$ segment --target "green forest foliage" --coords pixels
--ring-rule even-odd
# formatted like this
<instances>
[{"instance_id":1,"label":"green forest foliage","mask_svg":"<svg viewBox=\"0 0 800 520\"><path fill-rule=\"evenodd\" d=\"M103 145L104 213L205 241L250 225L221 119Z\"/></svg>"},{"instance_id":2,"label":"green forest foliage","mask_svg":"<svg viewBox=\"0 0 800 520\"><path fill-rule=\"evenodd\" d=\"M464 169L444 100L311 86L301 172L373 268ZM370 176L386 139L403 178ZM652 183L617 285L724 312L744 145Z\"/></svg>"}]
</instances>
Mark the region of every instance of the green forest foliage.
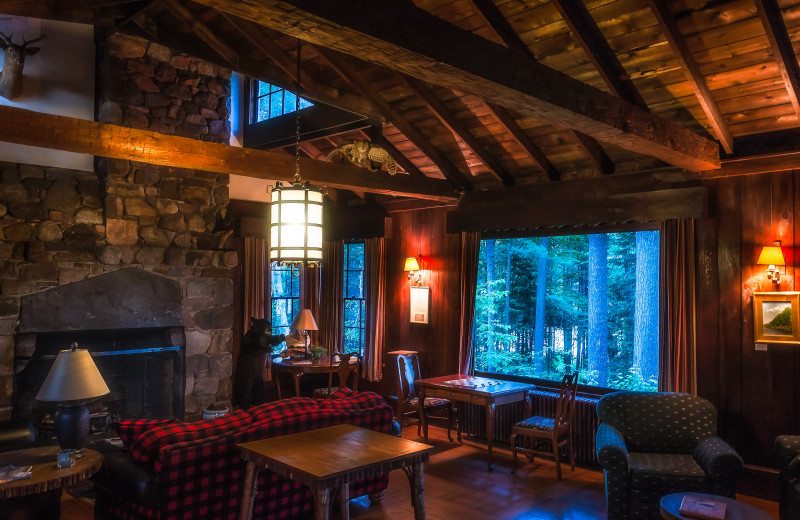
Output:
<instances>
[{"instance_id":1,"label":"green forest foliage","mask_svg":"<svg viewBox=\"0 0 800 520\"><path fill-rule=\"evenodd\" d=\"M792 332L792 320L791 307L787 307L787 308L777 315L768 323L766 325L767 328L790 333Z\"/></svg>"},{"instance_id":2,"label":"green forest foliage","mask_svg":"<svg viewBox=\"0 0 800 520\"><path fill-rule=\"evenodd\" d=\"M598 275L589 273L589 235L482 240L481 244L475 314L475 370L559 381L565 372L580 370L580 383L622 389L655 391L657 387L658 333L657 321L658 299L658 231L643 231L640 240L639 262L649 262L640 266L637 277L637 233L607 234L605 268ZM603 303L607 317L607 338L590 338L588 327L590 309L589 288L591 283L599 283L598 276L605 276L606 297ZM637 284L654 284L648 294L656 296L639 302L640 308L636 309ZM590 352L607 352L607 363L590 363ZM608 373L589 370L589 366L603 366ZM599 348L589 349L589 341L594 341ZM637 319L640 323L640 331L635 333ZM652 319L644 326L647 313Z\"/></svg>"}]
</instances>

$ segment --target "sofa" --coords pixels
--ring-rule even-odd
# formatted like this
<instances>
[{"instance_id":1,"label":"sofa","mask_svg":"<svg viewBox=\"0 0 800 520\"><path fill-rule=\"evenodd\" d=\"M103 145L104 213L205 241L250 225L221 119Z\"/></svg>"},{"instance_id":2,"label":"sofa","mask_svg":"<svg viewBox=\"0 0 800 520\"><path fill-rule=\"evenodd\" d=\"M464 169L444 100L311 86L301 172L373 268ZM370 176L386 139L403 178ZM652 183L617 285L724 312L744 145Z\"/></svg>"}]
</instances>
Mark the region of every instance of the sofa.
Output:
<instances>
[{"instance_id":1,"label":"sofa","mask_svg":"<svg viewBox=\"0 0 800 520\"><path fill-rule=\"evenodd\" d=\"M346 423L392 434L394 424L393 411L380 396L372 392L354 393L345 387L328 399L291 398L236 411L223 417L191 423L140 420L114 424L124 447L94 444L105 453L103 466L94 478L96 494L95 520L141 520L145 519L176 520L202 519L235 520L239 512L246 466L240 457L237 444ZM265 520L303 516L313 511L313 495L308 488L270 472L261 470L252 518ZM372 500L380 496L388 483L388 475L380 475L350 484L350 498L369 495Z\"/></svg>"},{"instance_id":2,"label":"sofa","mask_svg":"<svg viewBox=\"0 0 800 520\"><path fill-rule=\"evenodd\" d=\"M774 449L778 464L779 474L779 511L781 520L795 520L800 519L800 435L781 435L775 440Z\"/></svg>"},{"instance_id":3,"label":"sofa","mask_svg":"<svg viewBox=\"0 0 800 520\"><path fill-rule=\"evenodd\" d=\"M697 396L679 393L622 391L604 395L597 404L597 415L600 422L596 436L596 452L598 460L604 471L609 520L660 520L660 499L667 494L691 491L734 497L736 481L743 469L742 459L728 444L717 436L717 411L711 403Z\"/></svg>"}]
</instances>

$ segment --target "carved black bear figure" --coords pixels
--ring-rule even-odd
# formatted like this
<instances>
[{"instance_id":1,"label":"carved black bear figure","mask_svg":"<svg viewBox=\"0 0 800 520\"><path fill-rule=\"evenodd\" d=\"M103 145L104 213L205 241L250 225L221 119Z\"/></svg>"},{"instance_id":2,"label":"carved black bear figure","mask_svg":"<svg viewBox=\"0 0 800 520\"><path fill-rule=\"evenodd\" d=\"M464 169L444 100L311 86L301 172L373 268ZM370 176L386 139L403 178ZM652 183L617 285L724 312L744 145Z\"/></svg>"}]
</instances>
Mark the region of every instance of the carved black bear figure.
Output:
<instances>
[{"instance_id":1,"label":"carved black bear figure","mask_svg":"<svg viewBox=\"0 0 800 520\"><path fill-rule=\"evenodd\" d=\"M275 347L285 340L285 335L271 335L272 329L271 322L266 319L251 318L250 327L243 337L237 367L234 384L234 392L239 405L243 410L266 401L266 387L267 373L271 368L271 359L270 355Z\"/></svg>"}]
</instances>

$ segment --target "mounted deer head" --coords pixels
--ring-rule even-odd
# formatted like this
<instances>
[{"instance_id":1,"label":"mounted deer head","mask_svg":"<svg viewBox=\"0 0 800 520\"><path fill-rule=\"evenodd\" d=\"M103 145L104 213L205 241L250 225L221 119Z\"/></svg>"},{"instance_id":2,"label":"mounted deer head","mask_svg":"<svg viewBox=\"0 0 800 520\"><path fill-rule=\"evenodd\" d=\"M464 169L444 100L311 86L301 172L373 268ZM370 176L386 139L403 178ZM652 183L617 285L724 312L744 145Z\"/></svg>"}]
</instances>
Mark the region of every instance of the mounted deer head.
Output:
<instances>
[{"instance_id":1,"label":"mounted deer head","mask_svg":"<svg viewBox=\"0 0 800 520\"><path fill-rule=\"evenodd\" d=\"M36 38L29 41L23 40L21 45L14 44L12 40L13 36L7 36L0 31L0 46L4 51L3 69L0 73L0 96L10 99L14 99L20 96L22 89L22 74L26 56L33 55L37 53L40 49L39 47L29 47L30 44L42 39L43 37Z\"/></svg>"}]
</instances>

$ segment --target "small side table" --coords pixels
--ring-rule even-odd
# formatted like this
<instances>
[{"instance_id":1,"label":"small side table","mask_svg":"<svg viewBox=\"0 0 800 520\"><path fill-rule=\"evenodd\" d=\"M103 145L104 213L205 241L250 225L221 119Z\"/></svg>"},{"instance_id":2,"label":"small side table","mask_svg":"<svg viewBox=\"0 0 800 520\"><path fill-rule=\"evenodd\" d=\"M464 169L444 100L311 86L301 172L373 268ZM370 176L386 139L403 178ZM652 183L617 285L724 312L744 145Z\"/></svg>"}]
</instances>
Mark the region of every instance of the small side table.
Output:
<instances>
[{"instance_id":1,"label":"small side table","mask_svg":"<svg viewBox=\"0 0 800 520\"><path fill-rule=\"evenodd\" d=\"M423 493L423 462L428 461L431 446L347 424L334 426L240 444L241 456L247 463L244 490L238 520L250 520L257 489L258 471L263 468L277 473L309 487L315 495L315 520L328 520L330 516L330 496L333 489L339 488L343 520L349 519L349 484L370 475L386 473L395 469L404 469L411 483L411 498L415 513L415 520L425 520L425 513Z\"/></svg>"},{"instance_id":2,"label":"small side table","mask_svg":"<svg viewBox=\"0 0 800 520\"><path fill-rule=\"evenodd\" d=\"M730 498L709 494L693 493L675 493L664 496L661 500L660 505L661 517L666 520L697 520L695 517L683 516L679 513L681 503L685 495L719 502L726 504L726 509L725 520L772 520L770 515L748 504L743 503Z\"/></svg>"},{"instance_id":3,"label":"small side table","mask_svg":"<svg viewBox=\"0 0 800 520\"><path fill-rule=\"evenodd\" d=\"M75 466L60 469L56 467L56 454L60 449L56 446L46 446L0 453L0 467L12 464L18 466L33 466L31 478L0 484L0 507L10 512L12 518L26 518L26 515L37 520L56 519L60 517L60 507L61 489L90 477L100 469L103 459L102 454L94 450L84 448L84 457L77 459Z\"/></svg>"}]
</instances>

